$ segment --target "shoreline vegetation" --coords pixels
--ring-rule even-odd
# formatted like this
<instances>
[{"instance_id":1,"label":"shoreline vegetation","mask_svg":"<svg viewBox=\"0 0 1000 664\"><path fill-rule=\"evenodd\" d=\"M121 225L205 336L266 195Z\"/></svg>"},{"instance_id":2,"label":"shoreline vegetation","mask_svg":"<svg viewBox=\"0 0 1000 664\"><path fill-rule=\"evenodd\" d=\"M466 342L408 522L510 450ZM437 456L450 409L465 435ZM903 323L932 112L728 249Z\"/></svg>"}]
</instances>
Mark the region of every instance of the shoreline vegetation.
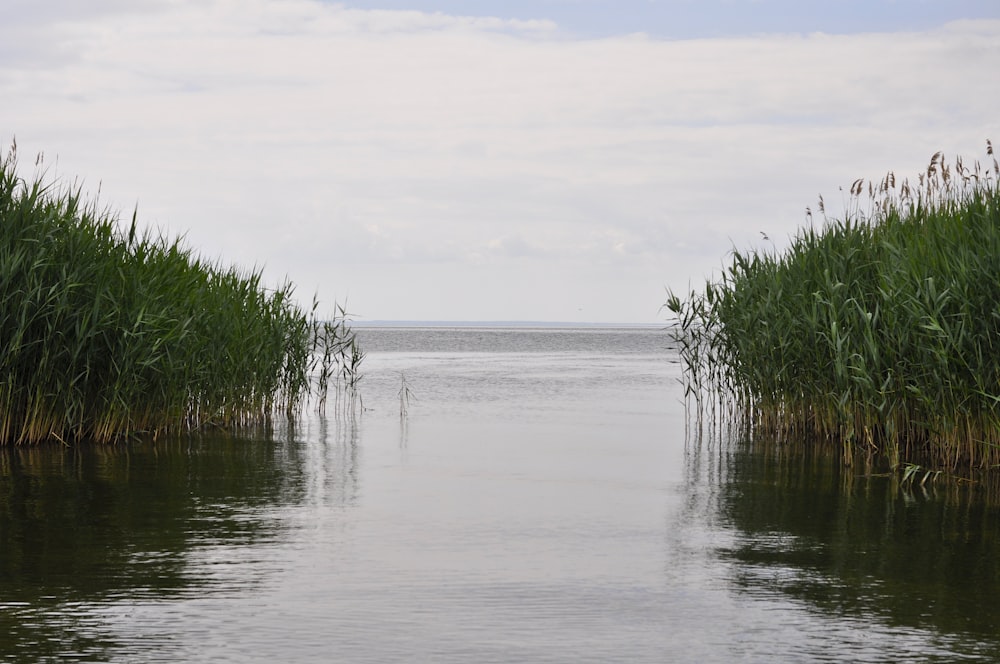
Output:
<instances>
[{"instance_id":1,"label":"shoreline vegetation","mask_svg":"<svg viewBox=\"0 0 1000 664\"><path fill-rule=\"evenodd\" d=\"M16 142L0 161L0 376L0 445L39 443L45 441L106 443L137 435L160 435L209 427L230 428L268 424L276 413L291 416L310 400L322 409L331 386L355 388L363 356L344 309L338 305L333 316L320 320L316 299L308 312L295 303L291 282L267 289L259 269L245 270L207 261L175 240L137 229L136 215L121 229L116 215L83 198L80 187L46 181L39 156L32 181L18 176Z\"/></svg>"},{"instance_id":2,"label":"shoreline vegetation","mask_svg":"<svg viewBox=\"0 0 1000 664\"><path fill-rule=\"evenodd\" d=\"M859 458L881 458L891 469L913 474L924 467L945 471L997 468L1000 460L1000 167L987 140L985 167L977 161L970 168L959 157L950 166L939 151L913 184L890 173L878 181L855 180L843 218L827 218L822 196L817 207L824 220L821 229L800 229L787 251L735 250L721 277L706 283L702 291L691 290L685 300L669 290L665 306L676 319L671 331L681 353L689 414L698 425L728 423L752 434L798 443L838 445L847 466Z\"/></svg>"}]
</instances>

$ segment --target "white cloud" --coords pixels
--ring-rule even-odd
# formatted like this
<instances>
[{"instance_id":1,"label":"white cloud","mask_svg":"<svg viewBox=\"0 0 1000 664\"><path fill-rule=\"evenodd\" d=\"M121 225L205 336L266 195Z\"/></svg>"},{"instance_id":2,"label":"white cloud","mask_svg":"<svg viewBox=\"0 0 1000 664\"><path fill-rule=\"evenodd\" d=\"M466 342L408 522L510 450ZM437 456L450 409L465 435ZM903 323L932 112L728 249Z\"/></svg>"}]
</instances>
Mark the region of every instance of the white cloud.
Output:
<instances>
[{"instance_id":1,"label":"white cloud","mask_svg":"<svg viewBox=\"0 0 1000 664\"><path fill-rule=\"evenodd\" d=\"M103 3L99 12L45 15L40 7L65 9L76 4L35 2L19 5L21 19L0 28L0 130L16 136L23 149L58 154L60 173L103 182L104 201L128 208L138 199L140 218L186 236L210 255L241 263L266 263L270 275L289 275L304 290L328 297L354 292L352 307L367 317L431 318L573 318L586 293L618 289L601 316L645 321L655 315L662 286L696 282L720 263L731 246L758 242L761 229L779 241L804 221L804 210L821 192L835 210L838 186L861 176L917 172L936 149L981 156L984 139L998 136L1000 90L989 84L1000 61L1000 22L967 21L919 34L812 35L663 42L639 36L584 41L569 39L550 23L455 17L429 13L352 10L311 0L162 0L137 11L121 3ZM491 272L488 289L500 293L481 302L473 290L487 283L469 276L470 265ZM402 285L415 289L406 297L386 294ZM631 293L655 299L640 305Z\"/></svg>"}]
</instances>

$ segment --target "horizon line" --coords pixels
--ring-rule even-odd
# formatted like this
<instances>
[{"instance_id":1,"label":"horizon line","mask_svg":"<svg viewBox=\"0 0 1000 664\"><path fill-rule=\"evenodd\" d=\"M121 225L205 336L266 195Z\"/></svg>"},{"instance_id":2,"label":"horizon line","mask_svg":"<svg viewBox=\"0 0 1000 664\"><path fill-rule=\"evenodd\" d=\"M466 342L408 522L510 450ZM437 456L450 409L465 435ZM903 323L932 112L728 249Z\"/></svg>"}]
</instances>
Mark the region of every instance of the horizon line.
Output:
<instances>
[{"instance_id":1,"label":"horizon line","mask_svg":"<svg viewBox=\"0 0 1000 664\"><path fill-rule=\"evenodd\" d=\"M605 327L609 328L642 327L666 327L668 322L581 322L559 321L525 320L422 320L400 319L383 319L361 320L355 319L348 322L354 326L439 327Z\"/></svg>"}]
</instances>

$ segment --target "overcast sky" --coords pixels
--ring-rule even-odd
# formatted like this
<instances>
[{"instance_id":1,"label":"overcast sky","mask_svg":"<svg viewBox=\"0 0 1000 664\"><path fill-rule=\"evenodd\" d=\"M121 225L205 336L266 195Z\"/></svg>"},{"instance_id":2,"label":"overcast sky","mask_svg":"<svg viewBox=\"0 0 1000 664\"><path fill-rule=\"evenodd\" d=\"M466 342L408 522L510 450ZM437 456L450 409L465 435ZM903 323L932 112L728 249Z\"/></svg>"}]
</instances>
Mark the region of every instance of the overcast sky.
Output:
<instances>
[{"instance_id":1,"label":"overcast sky","mask_svg":"<svg viewBox=\"0 0 1000 664\"><path fill-rule=\"evenodd\" d=\"M722 265L733 248L783 246L821 193L835 216L845 190L855 178L916 175L936 152L983 159L986 139L1000 140L1000 2L963 0L370 0L338 3L309 0L4 0L0 12L0 149L16 138L25 176L41 151L51 174L74 180L128 218L136 204L141 223L184 238L197 252L228 264L260 266L271 283L292 279L304 300L343 301L359 320L524 320L645 323L663 321L664 289L699 285Z\"/></svg>"}]
</instances>

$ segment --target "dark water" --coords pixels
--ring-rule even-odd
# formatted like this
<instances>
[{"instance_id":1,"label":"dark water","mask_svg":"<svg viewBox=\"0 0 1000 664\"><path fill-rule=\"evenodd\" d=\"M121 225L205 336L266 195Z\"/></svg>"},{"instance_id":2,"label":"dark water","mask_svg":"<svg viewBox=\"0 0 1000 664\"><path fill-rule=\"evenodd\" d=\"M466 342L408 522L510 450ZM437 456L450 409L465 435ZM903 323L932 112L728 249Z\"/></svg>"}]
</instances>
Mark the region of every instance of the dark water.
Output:
<instances>
[{"instance_id":1,"label":"dark water","mask_svg":"<svg viewBox=\"0 0 1000 664\"><path fill-rule=\"evenodd\" d=\"M662 333L655 330L365 329L361 335L369 352L361 392L364 406L332 402L323 416L308 413L298 424L232 437L214 435L110 448L0 449L0 655L4 661L600 662L857 661L996 661L1000 656L1000 516L989 491L952 481L904 490L895 480L840 469L833 454L709 436L700 441L687 437L676 364ZM405 417L399 415L403 382L412 392Z\"/></svg>"}]
</instances>

